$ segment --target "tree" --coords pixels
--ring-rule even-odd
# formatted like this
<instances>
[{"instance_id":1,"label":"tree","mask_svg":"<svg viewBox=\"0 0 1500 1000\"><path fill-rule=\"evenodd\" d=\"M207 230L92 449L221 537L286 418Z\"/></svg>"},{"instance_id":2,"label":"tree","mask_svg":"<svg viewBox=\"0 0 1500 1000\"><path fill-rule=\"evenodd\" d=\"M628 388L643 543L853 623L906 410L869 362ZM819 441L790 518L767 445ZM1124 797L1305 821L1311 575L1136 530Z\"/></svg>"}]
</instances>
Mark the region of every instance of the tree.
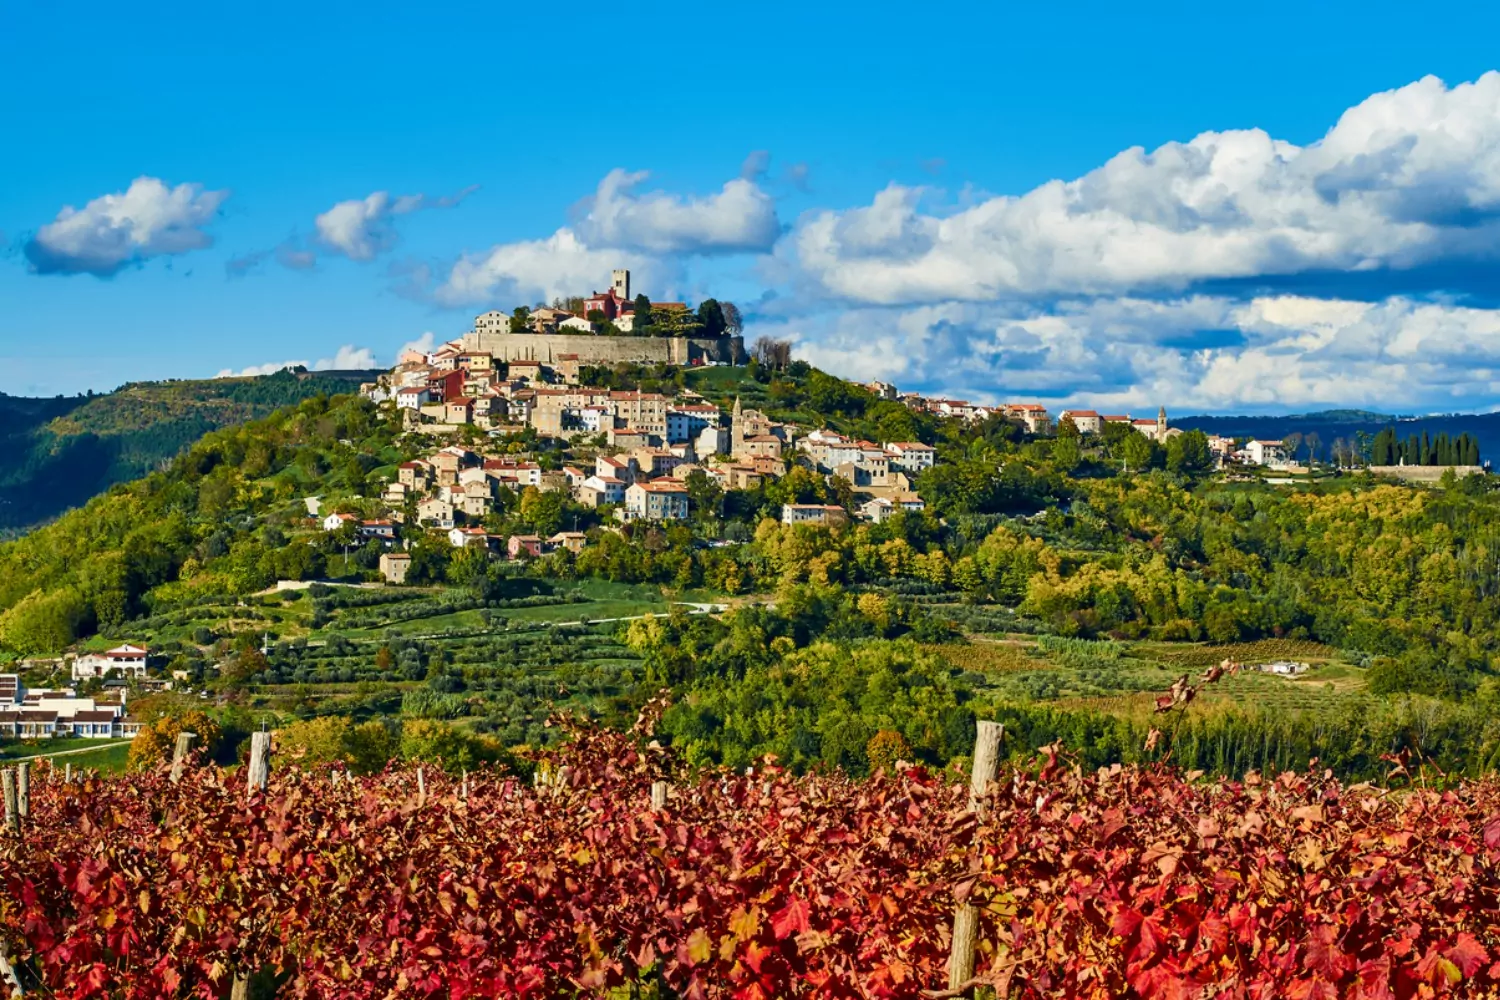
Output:
<instances>
[{"instance_id":1,"label":"tree","mask_svg":"<svg viewBox=\"0 0 1500 1000\"><path fill-rule=\"evenodd\" d=\"M523 305L515 308L509 321L509 328L511 333L523 333L529 331L531 317L529 308Z\"/></svg>"},{"instance_id":2,"label":"tree","mask_svg":"<svg viewBox=\"0 0 1500 1000\"><path fill-rule=\"evenodd\" d=\"M792 346L790 341L763 336L756 339L750 350L752 360L765 367L777 370L785 369L790 363Z\"/></svg>"},{"instance_id":3,"label":"tree","mask_svg":"<svg viewBox=\"0 0 1500 1000\"><path fill-rule=\"evenodd\" d=\"M732 335L739 336L743 331L743 318L741 312L734 303L726 301L721 303L726 332Z\"/></svg>"},{"instance_id":4,"label":"tree","mask_svg":"<svg viewBox=\"0 0 1500 1000\"><path fill-rule=\"evenodd\" d=\"M1292 432L1284 436L1283 443L1289 456L1293 462L1297 461L1299 452L1304 440L1303 434L1299 432Z\"/></svg>"},{"instance_id":5,"label":"tree","mask_svg":"<svg viewBox=\"0 0 1500 1000\"><path fill-rule=\"evenodd\" d=\"M643 294L638 294L634 300L632 332L637 335L644 335L649 329L653 322L651 303L648 297Z\"/></svg>"},{"instance_id":6,"label":"tree","mask_svg":"<svg viewBox=\"0 0 1500 1000\"><path fill-rule=\"evenodd\" d=\"M1154 457L1155 449L1153 442L1138 431L1133 431L1121 441L1121 451L1126 467L1136 471L1143 471L1151 465Z\"/></svg>"},{"instance_id":7,"label":"tree","mask_svg":"<svg viewBox=\"0 0 1500 1000\"><path fill-rule=\"evenodd\" d=\"M557 533L562 526L565 497L561 491L542 491L535 487L529 486L523 489L519 506L519 518L537 534L547 537Z\"/></svg>"},{"instance_id":8,"label":"tree","mask_svg":"<svg viewBox=\"0 0 1500 1000\"><path fill-rule=\"evenodd\" d=\"M88 621L88 606L75 588L67 587L51 593L35 590L0 616L0 645L24 654L60 652L75 640Z\"/></svg>"},{"instance_id":9,"label":"tree","mask_svg":"<svg viewBox=\"0 0 1500 1000\"><path fill-rule=\"evenodd\" d=\"M1190 475L1206 472L1213 467L1213 457L1208 445L1207 436L1202 430L1194 429L1172 437L1169 441L1166 450L1166 464L1170 471Z\"/></svg>"},{"instance_id":10,"label":"tree","mask_svg":"<svg viewBox=\"0 0 1500 1000\"><path fill-rule=\"evenodd\" d=\"M138 770L153 767L171 758L178 735L183 732L192 732L198 736L197 746L209 756L213 755L221 739L222 731L218 723L201 710L169 711L160 715L142 728L131 744L128 756L128 767Z\"/></svg>"},{"instance_id":11,"label":"tree","mask_svg":"<svg viewBox=\"0 0 1500 1000\"><path fill-rule=\"evenodd\" d=\"M1306 446L1308 450L1308 464L1311 465L1317 461L1322 443L1320 435L1315 431L1310 431L1303 438L1303 442Z\"/></svg>"},{"instance_id":12,"label":"tree","mask_svg":"<svg viewBox=\"0 0 1500 1000\"><path fill-rule=\"evenodd\" d=\"M701 469L695 469L683 480L688 493L690 508L695 516L701 519L715 519L721 514L720 507L724 491Z\"/></svg>"},{"instance_id":13,"label":"tree","mask_svg":"<svg viewBox=\"0 0 1500 1000\"><path fill-rule=\"evenodd\" d=\"M1075 429L1074 435L1061 435L1053 442L1052 453L1053 464L1059 469L1065 472L1070 472L1078 466L1082 458L1079 438Z\"/></svg>"},{"instance_id":14,"label":"tree","mask_svg":"<svg viewBox=\"0 0 1500 1000\"><path fill-rule=\"evenodd\" d=\"M697 311L698 322L702 328L703 336L714 337L722 336L725 332L727 324L723 309L716 299L709 298L700 304Z\"/></svg>"}]
</instances>

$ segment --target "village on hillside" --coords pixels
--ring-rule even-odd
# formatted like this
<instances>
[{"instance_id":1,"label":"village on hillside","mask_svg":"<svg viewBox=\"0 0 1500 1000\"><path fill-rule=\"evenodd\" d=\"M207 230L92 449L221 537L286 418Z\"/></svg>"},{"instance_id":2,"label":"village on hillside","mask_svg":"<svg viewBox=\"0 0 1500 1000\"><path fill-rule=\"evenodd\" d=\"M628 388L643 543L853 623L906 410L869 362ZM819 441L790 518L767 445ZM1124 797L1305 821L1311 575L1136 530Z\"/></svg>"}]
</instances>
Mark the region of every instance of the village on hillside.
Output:
<instances>
[{"instance_id":1,"label":"village on hillside","mask_svg":"<svg viewBox=\"0 0 1500 1000\"><path fill-rule=\"evenodd\" d=\"M493 536L480 526L505 491L558 491L589 508L607 508L616 523L681 521L689 517L689 477L699 472L721 490L751 490L800 466L832 482L841 480L853 498L851 505L786 503L781 510L782 523L882 522L898 512L917 513L927 506L916 491L917 478L937 461L935 448L922 442L853 440L835 431L780 422L735 400L728 412L688 387L671 394L584 384L588 373L604 371L621 362L621 342L648 358L653 349L635 347L643 338L619 338L600 331L601 322L616 327L646 307L646 298L631 299L629 271L616 270L609 291L578 298L583 315L556 309L481 313L470 334L426 352L407 350L388 374L360 388L366 398L396 406L410 435L455 440L401 466L380 497L387 509L377 518L330 511L323 522L329 532L349 525L357 536L395 539L395 526L413 520L424 528L445 533L454 547L480 547L503 559L535 558L563 548L576 552L587 543L583 533L565 530L546 538L530 535ZM1102 434L1109 424L1124 424L1161 445L1181 431L1168 426L1164 408L1152 420L1066 409L1055 417L1040 403L1018 403L992 406L902 392L886 381L863 384L873 396L945 418L977 423L995 417L1013 422L1029 436L1051 436L1068 424L1082 435ZM524 433L571 442L568 454L589 456L551 468L514 450L512 441ZM393 550L382 561L382 573L389 582L402 583L411 557ZM1228 440L1210 440L1221 459L1276 456L1235 451ZM700 356L687 361L690 368L725 363Z\"/></svg>"},{"instance_id":2,"label":"village on hillside","mask_svg":"<svg viewBox=\"0 0 1500 1000\"><path fill-rule=\"evenodd\" d=\"M596 534L565 526L548 535L487 528L517 496L555 494L603 516L598 528L615 532L687 522L693 512L694 483L709 484L722 494L756 490L798 469L824 483L840 503L781 503L778 518L784 525L882 524L894 517L919 515L928 508L917 487L921 476L940 462L935 446L920 441L855 439L825 426L798 426L734 400L725 408L679 381L658 392L587 384L616 372L674 365L693 370L746 362L736 309L726 302L693 312L685 303L652 303L644 296L632 297L629 271L616 270L608 291L574 298L572 310L546 307L479 314L470 334L427 351L406 350L393 369L359 388L362 396L399 414L404 435L422 454L398 465L376 495L331 504L307 498L308 525L358 546L379 545L378 577L387 585L409 584L412 538L431 537L494 560L518 562L582 551ZM189 678L168 676L145 645L130 644L64 658L54 664L71 678L69 688L27 690L15 674L0 675L0 737L130 738L141 726L126 710L127 693L168 690ZM874 397L925 414L973 425L1001 419L1029 438L1109 436L1123 430L1163 447L1185 432L1169 425L1164 407L1152 419L1069 408L1054 415L1040 403L983 404L910 392L879 380L859 384ZM1205 437L1215 468L1297 469L1294 443ZM779 363L791 362L784 344Z\"/></svg>"}]
</instances>

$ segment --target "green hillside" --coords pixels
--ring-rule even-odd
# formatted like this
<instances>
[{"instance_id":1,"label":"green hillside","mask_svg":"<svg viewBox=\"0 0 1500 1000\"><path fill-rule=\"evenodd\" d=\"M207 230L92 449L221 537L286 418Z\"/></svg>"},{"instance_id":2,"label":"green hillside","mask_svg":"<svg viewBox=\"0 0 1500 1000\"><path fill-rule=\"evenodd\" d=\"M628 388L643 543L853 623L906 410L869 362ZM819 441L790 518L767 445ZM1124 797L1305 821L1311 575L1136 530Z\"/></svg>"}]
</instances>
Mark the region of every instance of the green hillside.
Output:
<instances>
[{"instance_id":1,"label":"green hillside","mask_svg":"<svg viewBox=\"0 0 1500 1000\"><path fill-rule=\"evenodd\" d=\"M1419 487L1336 473L1301 487L1229 480L1212 470L1204 437L1191 431L1160 447L1125 427L1094 437L1032 435L996 416L977 425L915 412L806 367L775 374L748 370L653 375L662 391L685 388L878 440L926 440L938 461L915 482L926 511L844 526L779 523L783 503L855 505L849 485L800 466L750 489L722 491L699 472L686 480L692 506L685 522L624 524L559 492L504 488L479 524L496 538L579 529L587 546L527 560L495 559L415 524L414 506L391 508L381 498L399 463L437 451L447 440L404 433L395 409L353 395L319 396L207 435L155 469L0 547L0 662L138 640L209 695L241 725L325 718L439 721L515 744L550 740L545 718L560 709L623 725L664 686L676 696L664 730L695 761L747 766L769 752L797 767L838 766L860 774L885 752L939 764L967 750L976 714L1004 720L1018 754L1060 739L1095 763L1160 757L1224 772L1303 765L1314 755L1347 775L1377 775L1381 754L1411 746L1449 769L1500 766L1500 613L1489 571L1500 548L1500 499L1485 476ZM381 541L360 539L354 524L326 532L303 501L316 494L327 509L369 518L402 515L399 544L412 556L404 587L380 584ZM1165 719L1153 712L1163 691L1225 657L1255 664L1292 658L1310 665L1295 677L1254 671L1228 677ZM468 428L469 446L554 467L591 464L595 444L522 436L490 441ZM42 662L17 667L35 687L63 680ZM278 581L302 581L308 589L276 592Z\"/></svg>"},{"instance_id":2,"label":"green hillside","mask_svg":"<svg viewBox=\"0 0 1500 1000\"><path fill-rule=\"evenodd\" d=\"M280 407L315 395L346 392L369 372L279 372L271 376L130 383L109 394L41 399L0 395L0 534L46 521L117 483L134 479L157 467L209 431L265 416Z\"/></svg>"}]
</instances>

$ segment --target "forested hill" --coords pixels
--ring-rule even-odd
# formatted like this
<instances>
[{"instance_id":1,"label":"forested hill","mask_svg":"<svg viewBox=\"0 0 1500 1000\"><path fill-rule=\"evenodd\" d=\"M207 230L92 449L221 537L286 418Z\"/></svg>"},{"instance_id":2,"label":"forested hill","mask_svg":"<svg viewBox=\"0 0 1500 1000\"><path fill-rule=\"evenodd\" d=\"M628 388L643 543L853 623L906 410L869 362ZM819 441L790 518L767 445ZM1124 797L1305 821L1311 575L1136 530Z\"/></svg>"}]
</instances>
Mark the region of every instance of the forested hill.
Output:
<instances>
[{"instance_id":1,"label":"forested hill","mask_svg":"<svg viewBox=\"0 0 1500 1000\"><path fill-rule=\"evenodd\" d=\"M1277 416L1239 416L1197 415L1171 419L1171 425L1185 429L1199 429L1209 434L1276 440L1292 434L1318 435L1320 457L1327 458L1333 441L1342 438L1353 441L1361 434L1372 437L1386 427L1394 427L1398 438L1404 440L1412 436L1447 434L1452 439L1465 432L1476 439L1484 456L1500 454L1500 413L1439 415L1418 417L1396 416L1361 410L1329 410L1305 414Z\"/></svg>"},{"instance_id":2,"label":"forested hill","mask_svg":"<svg viewBox=\"0 0 1500 1000\"><path fill-rule=\"evenodd\" d=\"M109 394L31 399L0 394L0 534L42 522L86 501L114 484L131 480L153 469L211 430L266 416L279 407L313 396L351 391L359 382L373 379L376 373L356 371L314 373L283 371L270 376L129 383Z\"/></svg>"}]
</instances>

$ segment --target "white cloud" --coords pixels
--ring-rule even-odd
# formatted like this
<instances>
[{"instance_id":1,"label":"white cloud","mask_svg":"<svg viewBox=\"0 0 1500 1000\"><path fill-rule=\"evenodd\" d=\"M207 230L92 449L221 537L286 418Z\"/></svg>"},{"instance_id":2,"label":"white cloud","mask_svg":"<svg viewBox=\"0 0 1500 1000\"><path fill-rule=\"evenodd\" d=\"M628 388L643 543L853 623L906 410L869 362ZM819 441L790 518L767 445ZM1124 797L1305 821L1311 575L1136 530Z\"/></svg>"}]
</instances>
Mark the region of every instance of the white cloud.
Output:
<instances>
[{"instance_id":1,"label":"white cloud","mask_svg":"<svg viewBox=\"0 0 1500 1000\"><path fill-rule=\"evenodd\" d=\"M551 301L554 297L581 294L604 285L614 267L632 267L638 287L643 287L654 266L650 258L614 250L594 249L584 243L572 229L562 228L546 239L497 245L487 252L463 256L452 267L446 280L433 294L438 301L446 305L489 304L502 301L511 305L538 300Z\"/></svg>"},{"instance_id":2,"label":"white cloud","mask_svg":"<svg viewBox=\"0 0 1500 1000\"><path fill-rule=\"evenodd\" d=\"M773 201L754 181L769 160L753 153L743 168L748 175L726 182L719 192L705 197L689 197L657 191L638 195L634 190L649 176L647 172L630 173L618 168L606 175L591 198L584 200L582 213L575 228L579 237L590 246L627 247L658 253L685 253L700 254L769 251L781 232Z\"/></svg>"},{"instance_id":3,"label":"white cloud","mask_svg":"<svg viewBox=\"0 0 1500 1000\"><path fill-rule=\"evenodd\" d=\"M1048 308L954 302L900 309L867 308L753 325L749 335L790 336L800 358L850 377L892 379L906 389L948 393L977 400L1034 399L1119 410L1167 405L1178 411L1271 411L1349 405L1383 410L1491 408L1500 389L1500 311L1395 297L1376 303L1282 295L1242 300L1216 296L1190 296L1168 301L1127 298L1063 302Z\"/></svg>"},{"instance_id":4,"label":"white cloud","mask_svg":"<svg viewBox=\"0 0 1500 1000\"><path fill-rule=\"evenodd\" d=\"M424 354L430 353L437 345L436 334L432 331L425 331L421 336L402 345L397 352L398 358L407 351L411 350Z\"/></svg>"},{"instance_id":5,"label":"white cloud","mask_svg":"<svg viewBox=\"0 0 1500 1000\"><path fill-rule=\"evenodd\" d=\"M1303 148L1259 130L1206 132L1185 143L1169 143L1152 152L1133 147L1075 181L1052 181L1018 197L992 197L946 215L922 209L927 192L892 184L864 208L811 212L777 250L816 292L856 301L887 304L1078 294L1113 294L1142 289L1181 289L1202 280L1255 278L1313 271L1358 272L1472 258L1492 259L1500 242L1500 72L1450 89L1433 77L1369 98L1346 112L1324 138Z\"/></svg>"},{"instance_id":6,"label":"white cloud","mask_svg":"<svg viewBox=\"0 0 1500 1000\"><path fill-rule=\"evenodd\" d=\"M213 238L202 228L213 220L229 191L206 191L200 184L186 183L171 187L159 179L145 176L135 179L126 191L94 198L80 210L66 205L52 222L42 226L24 248L26 255L35 273L88 273L105 278L132 264L157 256L180 254L210 246Z\"/></svg>"},{"instance_id":7,"label":"white cloud","mask_svg":"<svg viewBox=\"0 0 1500 1000\"><path fill-rule=\"evenodd\" d=\"M430 271L418 263L405 270L406 286L412 294L429 295L444 306L513 304L580 294L602 287L613 268L627 267L633 270L636 287L663 289L667 278L679 274L679 258L685 255L767 251L781 232L773 202L751 179L739 178L727 182L718 193L700 199L659 192L636 194L635 189L648 175L614 169L599 184L595 194L581 202L576 225L561 227L548 238L507 243L460 257L434 291L427 291ZM750 172L761 170L768 159L752 153L743 169Z\"/></svg>"},{"instance_id":8,"label":"white cloud","mask_svg":"<svg viewBox=\"0 0 1500 1000\"><path fill-rule=\"evenodd\" d=\"M294 360L249 366L239 370L223 369L217 373L216 378L261 376L273 374L285 369L301 367L312 371L355 370L373 369L379 367L374 351L367 349L343 344L332 357L312 362L304 360Z\"/></svg>"},{"instance_id":9,"label":"white cloud","mask_svg":"<svg viewBox=\"0 0 1500 1000\"><path fill-rule=\"evenodd\" d=\"M366 261L393 247L399 241L392 220L396 217L424 209L456 206L478 187L471 186L451 196L432 198L422 194L394 196L385 191L377 191L364 198L340 202L316 217L315 224L318 241L331 251L359 261Z\"/></svg>"}]
</instances>

